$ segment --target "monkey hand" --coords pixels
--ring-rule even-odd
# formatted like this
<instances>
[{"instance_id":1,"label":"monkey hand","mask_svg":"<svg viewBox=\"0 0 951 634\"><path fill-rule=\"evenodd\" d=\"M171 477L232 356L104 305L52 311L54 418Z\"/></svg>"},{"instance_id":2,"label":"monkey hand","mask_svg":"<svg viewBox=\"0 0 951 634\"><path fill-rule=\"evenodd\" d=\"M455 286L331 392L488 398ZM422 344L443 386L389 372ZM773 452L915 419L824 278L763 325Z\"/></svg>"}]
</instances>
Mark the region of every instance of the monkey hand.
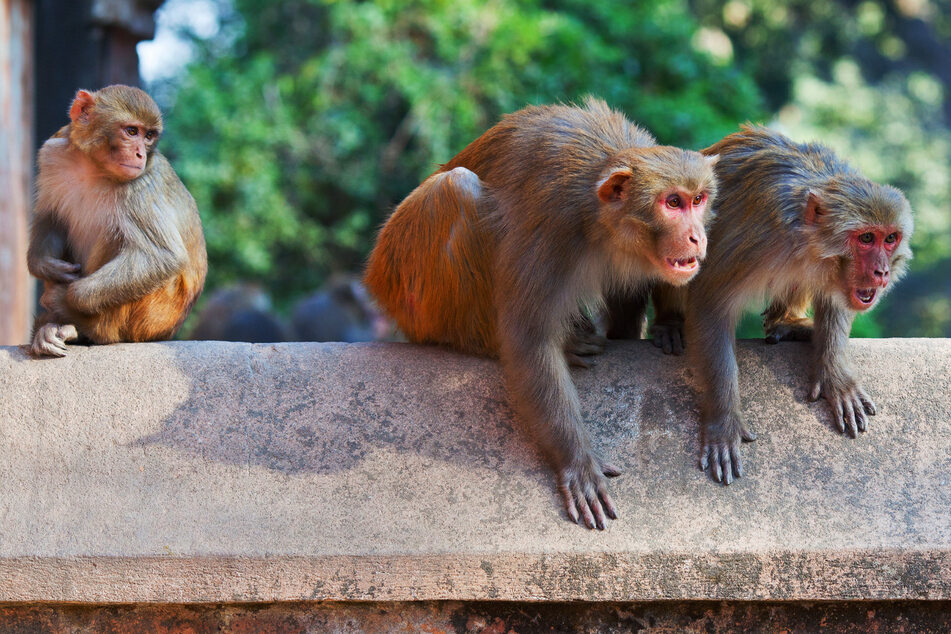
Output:
<instances>
[{"instance_id":1,"label":"monkey hand","mask_svg":"<svg viewBox=\"0 0 951 634\"><path fill-rule=\"evenodd\" d=\"M613 501L608 492L605 477L616 477L622 473L618 468L602 461L589 453L558 469L559 488L562 494L568 515L577 524L582 519L589 529L597 528L602 531L606 526L607 518L617 519L617 513Z\"/></svg>"},{"instance_id":2,"label":"monkey hand","mask_svg":"<svg viewBox=\"0 0 951 634\"><path fill-rule=\"evenodd\" d=\"M815 381L810 392L810 401L816 401L821 395L829 402L833 410L833 415L836 426L840 433L847 433L853 438L857 437L858 432L864 432L867 428L867 416L874 416L877 410L873 402L856 380L849 376L842 378L823 377Z\"/></svg>"},{"instance_id":3,"label":"monkey hand","mask_svg":"<svg viewBox=\"0 0 951 634\"><path fill-rule=\"evenodd\" d=\"M739 452L740 443L754 441L757 437L755 433L749 430L738 413L731 412L719 420L703 422L702 431L702 442L700 462L700 468L705 471L709 468L711 476L717 481L729 486L735 478L742 477L743 473L742 463Z\"/></svg>"},{"instance_id":4,"label":"monkey hand","mask_svg":"<svg viewBox=\"0 0 951 634\"><path fill-rule=\"evenodd\" d=\"M56 258L52 257L47 257L42 259L33 272L36 277L45 281L56 283L67 284L79 279L80 265Z\"/></svg>"},{"instance_id":5,"label":"monkey hand","mask_svg":"<svg viewBox=\"0 0 951 634\"><path fill-rule=\"evenodd\" d=\"M811 341L813 330L813 320L806 318L792 320L780 321L769 324L764 323L766 343L773 344L783 341Z\"/></svg>"},{"instance_id":6,"label":"monkey hand","mask_svg":"<svg viewBox=\"0 0 951 634\"><path fill-rule=\"evenodd\" d=\"M683 336L684 319L680 317L672 317L672 318L656 320L652 325L649 330L654 346L662 349L665 354L683 355L684 351Z\"/></svg>"},{"instance_id":7,"label":"monkey hand","mask_svg":"<svg viewBox=\"0 0 951 634\"><path fill-rule=\"evenodd\" d=\"M583 331L579 329L571 333L565 343L564 348L566 360L570 366L589 369L596 363L592 360L583 358L601 354L604 350L608 340L604 337L596 334Z\"/></svg>"},{"instance_id":8,"label":"monkey hand","mask_svg":"<svg viewBox=\"0 0 951 634\"><path fill-rule=\"evenodd\" d=\"M63 325L48 323L40 327L36 333L30 350L34 356L45 356L64 357L67 353L66 342L78 338L77 328L71 324Z\"/></svg>"}]
</instances>

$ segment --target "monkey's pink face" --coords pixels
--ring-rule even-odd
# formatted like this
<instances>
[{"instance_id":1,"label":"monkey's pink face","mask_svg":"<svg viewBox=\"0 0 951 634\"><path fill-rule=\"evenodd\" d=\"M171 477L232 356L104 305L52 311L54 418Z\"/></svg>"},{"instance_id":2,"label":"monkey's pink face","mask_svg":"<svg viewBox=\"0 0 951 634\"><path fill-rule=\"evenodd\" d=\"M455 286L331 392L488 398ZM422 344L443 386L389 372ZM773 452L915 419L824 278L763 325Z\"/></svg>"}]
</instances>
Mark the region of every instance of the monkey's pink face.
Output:
<instances>
[{"instance_id":1,"label":"monkey's pink face","mask_svg":"<svg viewBox=\"0 0 951 634\"><path fill-rule=\"evenodd\" d=\"M858 311L864 311L873 307L889 283L890 279L892 256L902 240L902 232L893 226L873 226L852 232L848 237L849 246L852 256L851 265L847 267L843 290L852 309Z\"/></svg>"},{"instance_id":2,"label":"monkey's pink face","mask_svg":"<svg viewBox=\"0 0 951 634\"><path fill-rule=\"evenodd\" d=\"M677 285L685 284L699 271L700 263L706 256L707 239L704 225L709 195L704 191L689 191L679 188L672 188L659 196L655 202L655 215L660 229L654 261L660 271L661 276L669 283Z\"/></svg>"},{"instance_id":3,"label":"monkey's pink face","mask_svg":"<svg viewBox=\"0 0 951 634\"><path fill-rule=\"evenodd\" d=\"M136 179L144 172L149 154L158 138L158 132L153 129L148 129L139 122L125 122L120 123L110 139L110 149L109 154L104 163L105 168L117 181L126 182Z\"/></svg>"}]
</instances>

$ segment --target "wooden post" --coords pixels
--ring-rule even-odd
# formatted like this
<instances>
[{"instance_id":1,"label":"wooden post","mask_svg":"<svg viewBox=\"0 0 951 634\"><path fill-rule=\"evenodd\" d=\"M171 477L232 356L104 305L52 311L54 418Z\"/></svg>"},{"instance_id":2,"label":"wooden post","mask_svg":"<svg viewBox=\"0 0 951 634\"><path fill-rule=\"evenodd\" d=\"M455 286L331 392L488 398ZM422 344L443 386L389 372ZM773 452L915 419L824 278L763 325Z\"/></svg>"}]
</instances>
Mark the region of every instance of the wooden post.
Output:
<instances>
[{"instance_id":1,"label":"wooden post","mask_svg":"<svg viewBox=\"0 0 951 634\"><path fill-rule=\"evenodd\" d=\"M25 343L29 335L33 285L26 266L27 231L31 202L31 182L33 167L33 0L0 0L0 346Z\"/></svg>"}]
</instances>

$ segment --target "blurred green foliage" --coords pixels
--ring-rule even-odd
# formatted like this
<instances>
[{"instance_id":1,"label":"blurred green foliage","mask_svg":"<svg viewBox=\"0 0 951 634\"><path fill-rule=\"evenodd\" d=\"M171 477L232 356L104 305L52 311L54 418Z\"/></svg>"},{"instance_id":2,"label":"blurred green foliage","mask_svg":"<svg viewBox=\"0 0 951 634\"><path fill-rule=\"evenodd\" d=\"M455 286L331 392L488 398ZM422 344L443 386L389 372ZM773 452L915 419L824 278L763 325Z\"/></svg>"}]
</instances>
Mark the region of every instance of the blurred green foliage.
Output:
<instances>
[{"instance_id":1,"label":"blurred green foliage","mask_svg":"<svg viewBox=\"0 0 951 634\"><path fill-rule=\"evenodd\" d=\"M912 272L875 312L856 319L854 336L916 335L951 336L951 137L951 0L835 0L824 4L803 0L648 0L631 4L594 0L288 0L218 0L224 17L217 37L197 42L198 57L185 73L160 90L168 116L166 151L196 198L205 223L210 258L209 289L239 280L261 283L282 307L319 286L332 271L360 271L376 230L392 208L426 176L507 113L529 104L576 101L588 93L598 95L652 131L661 142L699 149L734 130L747 119L777 126L798 141L822 140L874 179L902 187L917 212ZM742 320L741 336L762 336L755 312Z\"/></svg>"},{"instance_id":2,"label":"blurred green foliage","mask_svg":"<svg viewBox=\"0 0 951 634\"><path fill-rule=\"evenodd\" d=\"M391 209L430 173L507 113L529 104L576 101L588 93L600 96L652 131L661 142L698 149L734 130L737 121L763 117L759 94L750 77L695 47L696 24L688 17L684 1L649 0L621 10L616 2L581 0L470 0L369 0L361 3L326 0L236 0L217 38L199 43L199 57L178 81L167 108L169 133L164 147L197 200L204 219L210 259L209 289L240 279L261 282L281 305L315 288L334 270L360 270L376 231Z\"/></svg>"}]
</instances>

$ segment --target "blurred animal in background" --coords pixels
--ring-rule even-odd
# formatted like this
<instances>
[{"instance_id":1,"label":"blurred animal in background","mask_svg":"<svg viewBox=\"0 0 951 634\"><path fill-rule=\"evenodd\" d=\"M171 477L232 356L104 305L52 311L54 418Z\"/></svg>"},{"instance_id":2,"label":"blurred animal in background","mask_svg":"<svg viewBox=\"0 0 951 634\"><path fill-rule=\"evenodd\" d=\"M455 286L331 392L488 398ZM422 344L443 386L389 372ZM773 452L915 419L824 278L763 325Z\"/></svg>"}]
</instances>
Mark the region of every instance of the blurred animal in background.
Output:
<instances>
[{"instance_id":1,"label":"blurred animal in background","mask_svg":"<svg viewBox=\"0 0 951 634\"><path fill-rule=\"evenodd\" d=\"M297 303L293 310L291 324L297 341L327 342L359 342L392 339L393 326L379 311L357 276L344 274L333 276L319 291Z\"/></svg>"},{"instance_id":2,"label":"blurred animal in background","mask_svg":"<svg viewBox=\"0 0 951 634\"><path fill-rule=\"evenodd\" d=\"M513 405L522 422L528 425L553 469L570 519L601 530L617 514L604 478L619 475L619 469L598 456L582 422L579 399L567 365L586 365L582 356L601 352L605 341L591 332L592 319L583 308L617 298L628 316L609 320L608 330L626 336L643 330L644 287L657 280L683 286L695 275L706 252L705 222L717 188L713 168L717 158L655 143L652 136L598 99L588 98L582 107L552 106L530 107L506 116L427 179L400 204L387 221L370 256L365 279L367 287L412 342L445 344L466 352L499 357ZM622 300L631 294L633 306Z\"/></svg>"},{"instance_id":3,"label":"blurred animal in background","mask_svg":"<svg viewBox=\"0 0 951 634\"><path fill-rule=\"evenodd\" d=\"M189 334L188 339L257 343L270 343L288 341L292 339L290 331L272 309L270 297L257 286L253 284L239 284L218 289L206 300L198 315L197 322Z\"/></svg>"},{"instance_id":4,"label":"blurred animal in background","mask_svg":"<svg viewBox=\"0 0 951 634\"><path fill-rule=\"evenodd\" d=\"M196 203L165 158L156 148L163 129L161 113L153 100L141 89L115 84L94 92L78 90L69 110L70 122L43 144L38 155L37 191L28 252L29 272L44 282L40 314L35 318L31 348L33 355L65 356L69 341L99 344L170 339L181 326L203 288L207 268L205 243Z\"/></svg>"}]
</instances>

